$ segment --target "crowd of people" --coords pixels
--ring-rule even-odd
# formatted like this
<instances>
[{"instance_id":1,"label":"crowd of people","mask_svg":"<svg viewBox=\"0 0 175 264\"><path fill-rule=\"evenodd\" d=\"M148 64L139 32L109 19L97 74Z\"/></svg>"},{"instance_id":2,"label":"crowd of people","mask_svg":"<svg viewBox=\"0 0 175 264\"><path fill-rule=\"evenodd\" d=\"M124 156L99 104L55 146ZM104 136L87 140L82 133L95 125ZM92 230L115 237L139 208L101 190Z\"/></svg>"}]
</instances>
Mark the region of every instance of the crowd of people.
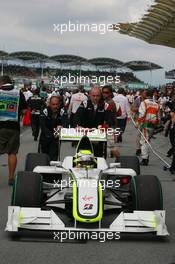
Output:
<instances>
[{"instance_id":1,"label":"crowd of people","mask_svg":"<svg viewBox=\"0 0 175 264\"><path fill-rule=\"evenodd\" d=\"M20 116L23 115L23 125L30 125L32 129L32 134L38 146L38 151L42 153L46 153L53 161L58 159L59 148L57 134L54 133L56 129L63 127L98 129L100 127L113 129L114 132L117 127L119 133L108 138L109 147L108 148L108 157L119 157L119 151L118 144L123 142L125 130L128 121L132 121L138 132L136 140L136 155L141 157L141 165L145 166L149 166L149 148L148 144L154 137L154 135L158 128L163 128L165 131L165 137L169 135L172 146L166 156L173 156L170 172L175 175L175 89L171 87L167 89L163 93L158 90L153 90L145 89L138 91L128 91L122 88L114 91L110 85L105 85L101 87L98 85L94 85L89 92L84 91L83 85L77 85L77 89L73 91L74 92L60 89L54 90L55 89L43 90L43 84L39 87L34 86L29 82L24 84L24 88L19 91L14 88L11 79L7 76L1 76L0 81L0 154L8 153L9 177L9 185L13 184L15 176L15 172L17 160L17 155L19 147L20 127ZM101 143L95 143L94 152L95 156L103 156L103 147Z\"/></svg>"}]
</instances>

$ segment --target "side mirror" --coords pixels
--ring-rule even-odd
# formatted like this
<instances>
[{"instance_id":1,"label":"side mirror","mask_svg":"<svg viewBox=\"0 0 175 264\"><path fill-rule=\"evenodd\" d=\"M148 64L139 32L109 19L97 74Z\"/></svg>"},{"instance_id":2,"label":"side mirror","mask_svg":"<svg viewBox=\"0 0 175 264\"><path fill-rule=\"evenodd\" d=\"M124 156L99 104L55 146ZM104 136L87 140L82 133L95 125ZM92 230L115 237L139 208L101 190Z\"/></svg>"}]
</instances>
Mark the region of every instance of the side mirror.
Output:
<instances>
[{"instance_id":1,"label":"side mirror","mask_svg":"<svg viewBox=\"0 0 175 264\"><path fill-rule=\"evenodd\" d=\"M50 161L50 166L61 167L62 166L62 162L60 161Z\"/></svg>"},{"instance_id":2,"label":"side mirror","mask_svg":"<svg viewBox=\"0 0 175 264\"><path fill-rule=\"evenodd\" d=\"M121 163L110 163L109 166L109 168L121 168Z\"/></svg>"}]
</instances>

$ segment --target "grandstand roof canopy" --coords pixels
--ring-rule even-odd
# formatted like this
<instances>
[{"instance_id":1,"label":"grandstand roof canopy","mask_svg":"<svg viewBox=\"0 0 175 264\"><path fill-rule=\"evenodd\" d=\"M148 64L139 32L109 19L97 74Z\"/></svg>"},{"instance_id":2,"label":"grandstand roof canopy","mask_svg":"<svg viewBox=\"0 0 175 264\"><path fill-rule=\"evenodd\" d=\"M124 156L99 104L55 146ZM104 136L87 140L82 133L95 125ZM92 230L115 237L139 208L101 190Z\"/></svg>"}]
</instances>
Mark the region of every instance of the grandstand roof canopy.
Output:
<instances>
[{"instance_id":1,"label":"grandstand roof canopy","mask_svg":"<svg viewBox=\"0 0 175 264\"><path fill-rule=\"evenodd\" d=\"M0 50L0 58L3 58L8 56L8 53Z\"/></svg>"},{"instance_id":2,"label":"grandstand roof canopy","mask_svg":"<svg viewBox=\"0 0 175 264\"><path fill-rule=\"evenodd\" d=\"M142 71L151 70L162 69L162 67L154 63L153 63L146 61L131 61L127 63L124 65L134 71Z\"/></svg>"},{"instance_id":3,"label":"grandstand roof canopy","mask_svg":"<svg viewBox=\"0 0 175 264\"><path fill-rule=\"evenodd\" d=\"M155 0L155 3L150 7L148 11L142 18L139 22L135 23L121 23L120 26L120 33L129 35L129 36L138 38L152 44L162 45L170 47L175 48L175 0ZM115 31L115 26L114 29Z\"/></svg>"},{"instance_id":4,"label":"grandstand roof canopy","mask_svg":"<svg viewBox=\"0 0 175 264\"><path fill-rule=\"evenodd\" d=\"M64 55L56 55L49 58L52 60L53 60L57 62L64 63L73 63L78 64L79 62L79 64L87 62L87 59L79 56L66 54L62 54Z\"/></svg>"},{"instance_id":5,"label":"grandstand roof canopy","mask_svg":"<svg viewBox=\"0 0 175 264\"><path fill-rule=\"evenodd\" d=\"M29 60L33 61L34 60L39 61L48 59L48 56L40 53L27 51L23 51L19 52L14 52L9 54L10 59L11 58L20 59L26 61L31 61Z\"/></svg>"},{"instance_id":6,"label":"grandstand roof canopy","mask_svg":"<svg viewBox=\"0 0 175 264\"><path fill-rule=\"evenodd\" d=\"M109 67L117 68L126 67L134 71L139 71L150 70L161 69L162 67L158 65L151 62L143 61L133 61L125 63L119 60L110 58L101 57L90 59L74 55L65 54L63 55L57 55L49 57L49 56L40 53L34 52L29 52L27 51L8 53L1 51L0 52L0 59L20 59L27 62L27 63L34 62L58 62L71 65L76 65L89 64L98 66Z\"/></svg>"},{"instance_id":7,"label":"grandstand roof canopy","mask_svg":"<svg viewBox=\"0 0 175 264\"><path fill-rule=\"evenodd\" d=\"M110 58L100 57L99 58L95 58L87 60L90 61L88 62L97 66L106 66L115 67L119 67L123 66L124 63L118 60Z\"/></svg>"}]
</instances>

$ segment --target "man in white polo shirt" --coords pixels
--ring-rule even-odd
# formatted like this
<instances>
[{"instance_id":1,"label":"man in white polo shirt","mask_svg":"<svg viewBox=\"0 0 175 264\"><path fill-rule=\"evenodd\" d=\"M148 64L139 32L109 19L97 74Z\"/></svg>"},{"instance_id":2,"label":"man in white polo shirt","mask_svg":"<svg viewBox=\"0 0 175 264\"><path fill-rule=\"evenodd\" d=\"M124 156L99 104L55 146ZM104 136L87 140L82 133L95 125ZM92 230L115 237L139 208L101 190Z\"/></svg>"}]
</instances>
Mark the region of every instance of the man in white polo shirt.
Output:
<instances>
[{"instance_id":1,"label":"man in white polo shirt","mask_svg":"<svg viewBox=\"0 0 175 264\"><path fill-rule=\"evenodd\" d=\"M69 108L68 111L70 118L70 123L71 127L75 127L75 122L74 118L77 111L82 102L87 101L88 98L87 97L83 92L83 86L80 85L78 88L78 92L72 95L72 99L71 97Z\"/></svg>"},{"instance_id":2,"label":"man in white polo shirt","mask_svg":"<svg viewBox=\"0 0 175 264\"><path fill-rule=\"evenodd\" d=\"M124 132L126 127L127 119L128 118L130 118L130 110L129 103L127 97L123 94L125 94L125 92L123 88L119 88L118 93L118 95L117 95L113 98L114 102L118 103L119 104L121 108L122 114L121 116L117 117L117 122L118 126L120 129L120 136L119 134L117 142L122 142L122 135Z\"/></svg>"}]
</instances>

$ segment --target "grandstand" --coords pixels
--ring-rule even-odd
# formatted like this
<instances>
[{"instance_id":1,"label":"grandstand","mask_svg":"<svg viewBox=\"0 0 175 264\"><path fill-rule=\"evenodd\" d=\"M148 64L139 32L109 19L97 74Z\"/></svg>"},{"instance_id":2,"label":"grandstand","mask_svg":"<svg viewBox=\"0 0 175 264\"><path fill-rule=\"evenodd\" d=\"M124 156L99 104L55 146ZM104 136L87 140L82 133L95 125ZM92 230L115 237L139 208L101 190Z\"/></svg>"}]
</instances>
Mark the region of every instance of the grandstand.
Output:
<instances>
[{"instance_id":1,"label":"grandstand","mask_svg":"<svg viewBox=\"0 0 175 264\"><path fill-rule=\"evenodd\" d=\"M119 60L111 58L101 57L89 59L82 57L74 55L66 54L50 56L43 54L35 52L26 51L9 53L0 51L0 58L2 66L1 74L7 74L13 78L28 79L33 79L37 80L40 79L44 80L48 82L55 76L67 76L71 73L71 76L88 76L89 80L95 76L97 77L104 76L107 78L109 75L113 77L119 76L120 78L121 85L126 85L129 83L143 83L136 76L133 72L142 71L150 71L155 70L162 69L162 67L154 63L145 61L137 61L123 62Z\"/></svg>"},{"instance_id":2,"label":"grandstand","mask_svg":"<svg viewBox=\"0 0 175 264\"><path fill-rule=\"evenodd\" d=\"M175 79L175 69L172 70L167 72L165 72L165 78L168 79Z\"/></svg>"},{"instance_id":3,"label":"grandstand","mask_svg":"<svg viewBox=\"0 0 175 264\"><path fill-rule=\"evenodd\" d=\"M30 79L30 78L35 79L36 77L36 79L40 78L40 76L41 68L32 68L16 65L6 65L8 66L4 66L4 73L10 76L15 77L20 77ZM48 67L44 69L44 76L49 77L54 76L58 76L62 75L67 76L70 72L72 76L76 76L80 73L79 72L78 70L58 69L53 69ZM128 81L135 82L139 82L140 80L131 72L124 72L126 73L121 72L117 74L120 76L120 80L123 82L130 82ZM94 76L94 73L97 77L102 76L108 76L109 74L108 72L104 71L88 71L90 70L83 71L82 69L81 74L81 75L86 76L90 76L88 77ZM116 77L116 72L110 72L110 75L114 77L115 75Z\"/></svg>"}]
</instances>

